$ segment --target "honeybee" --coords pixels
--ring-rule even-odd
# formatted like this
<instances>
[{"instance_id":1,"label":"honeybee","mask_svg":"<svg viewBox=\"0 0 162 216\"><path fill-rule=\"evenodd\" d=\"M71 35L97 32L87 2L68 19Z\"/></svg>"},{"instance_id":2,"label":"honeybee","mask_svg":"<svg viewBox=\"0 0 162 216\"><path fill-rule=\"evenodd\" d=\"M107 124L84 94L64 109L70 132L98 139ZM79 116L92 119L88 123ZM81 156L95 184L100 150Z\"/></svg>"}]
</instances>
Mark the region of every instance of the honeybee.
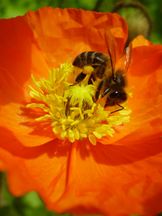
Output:
<instances>
[{"instance_id":1,"label":"honeybee","mask_svg":"<svg viewBox=\"0 0 162 216\"><path fill-rule=\"evenodd\" d=\"M115 41L109 32L109 36L105 35L108 50L108 54L100 53L102 52L89 51L80 53L74 60L72 64L76 67L78 67L82 70L76 78L74 82L79 83L83 81L87 75L85 72L84 68L89 65L93 67L93 71L90 75L88 80L88 84L92 84L93 82L97 80L99 84L98 85L96 89L95 98L94 100L96 101L101 98L105 98L105 102L104 107L113 106L117 105L119 108L112 112L111 113L119 111L125 108L120 104L126 101L127 99L127 94L125 90L126 84L125 74L128 69L130 63L131 45L125 49L125 52L122 57L124 56L124 66L123 68L115 69L116 63L117 54L116 52Z\"/></svg>"},{"instance_id":2,"label":"honeybee","mask_svg":"<svg viewBox=\"0 0 162 216\"><path fill-rule=\"evenodd\" d=\"M73 62L74 67L75 66L83 69L83 73L82 71L76 78L75 81L78 83L82 81L86 76L87 75L85 72L84 67L88 65L92 66L94 69L94 70L91 75L88 81L88 84L92 84L93 79L95 81L97 78L102 79L104 78L102 77L106 77L106 69L109 61L109 57L106 55L100 52L90 51L86 51L88 52L83 52L76 57Z\"/></svg>"}]
</instances>

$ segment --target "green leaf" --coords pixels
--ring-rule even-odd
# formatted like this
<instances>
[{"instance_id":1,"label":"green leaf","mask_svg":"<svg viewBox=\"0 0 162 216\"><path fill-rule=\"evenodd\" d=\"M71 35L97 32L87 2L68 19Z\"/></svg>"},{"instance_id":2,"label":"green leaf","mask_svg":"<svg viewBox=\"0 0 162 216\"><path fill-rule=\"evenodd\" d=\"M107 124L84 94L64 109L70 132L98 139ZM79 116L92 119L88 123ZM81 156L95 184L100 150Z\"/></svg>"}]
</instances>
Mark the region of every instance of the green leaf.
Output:
<instances>
[{"instance_id":1,"label":"green leaf","mask_svg":"<svg viewBox=\"0 0 162 216\"><path fill-rule=\"evenodd\" d=\"M97 0L87 0L89 1L85 0L78 0L79 6L82 8L90 10L93 10L94 6L95 7Z\"/></svg>"},{"instance_id":2,"label":"green leaf","mask_svg":"<svg viewBox=\"0 0 162 216\"><path fill-rule=\"evenodd\" d=\"M23 197L22 196L22 201L24 204L25 205L35 208L41 207L42 206L42 202L39 197L37 193L36 192L33 192L29 193Z\"/></svg>"},{"instance_id":3,"label":"green leaf","mask_svg":"<svg viewBox=\"0 0 162 216\"><path fill-rule=\"evenodd\" d=\"M0 209L0 215L5 216L22 216L17 212L16 212L14 208L10 206L6 206L1 208Z\"/></svg>"}]
</instances>

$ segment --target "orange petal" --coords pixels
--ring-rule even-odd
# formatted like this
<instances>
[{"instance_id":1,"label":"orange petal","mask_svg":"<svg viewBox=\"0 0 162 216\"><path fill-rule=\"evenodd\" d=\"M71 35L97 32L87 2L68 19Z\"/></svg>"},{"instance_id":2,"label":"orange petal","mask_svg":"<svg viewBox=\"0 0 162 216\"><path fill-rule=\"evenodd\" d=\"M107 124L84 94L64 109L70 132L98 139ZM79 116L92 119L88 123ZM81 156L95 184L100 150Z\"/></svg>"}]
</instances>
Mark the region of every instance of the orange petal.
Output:
<instances>
[{"instance_id":1,"label":"orange petal","mask_svg":"<svg viewBox=\"0 0 162 216\"><path fill-rule=\"evenodd\" d=\"M10 104L3 106L0 110L0 126L6 129L7 129L19 140L20 144L27 146L34 146L41 145L54 139L54 137L50 127L43 127L41 124L39 127L38 123L36 128L35 129L35 124L31 122L31 125L30 122L31 120L27 118L23 115L22 107L24 107L20 104L18 104L10 103ZM1 136L1 141L3 144L4 140L10 139L10 136L5 133L0 132Z\"/></svg>"},{"instance_id":2,"label":"orange petal","mask_svg":"<svg viewBox=\"0 0 162 216\"><path fill-rule=\"evenodd\" d=\"M0 126L7 128L18 138L22 144L31 146L36 145L40 145L52 139L49 134L41 134L41 132L33 133L33 129L23 125L24 121L21 111L22 106L21 103L25 100L27 83L29 84L31 73L33 73L37 76L48 74L49 69L42 56L42 53L34 43L32 33L27 24L22 17L6 20L0 20L0 39L2 42L0 45L0 59L1 57L0 66L0 107L1 105L0 114ZM3 133L1 136L1 140L3 140ZM19 103L14 105L14 102Z\"/></svg>"},{"instance_id":3,"label":"orange petal","mask_svg":"<svg viewBox=\"0 0 162 216\"><path fill-rule=\"evenodd\" d=\"M141 35L138 36L134 39L133 40L131 43L132 43L132 46L133 48L143 46L147 46L151 45L151 42L149 41Z\"/></svg>"},{"instance_id":4,"label":"orange petal","mask_svg":"<svg viewBox=\"0 0 162 216\"><path fill-rule=\"evenodd\" d=\"M68 144L60 147L60 143L49 143L41 147L27 148L20 148L16 154L9 148L10 154L0 150L0 158L5 159L8 168L10 188L15 195L19 195L26 191L33 189L37 190L45 200L49 209L61 212L84 213L100 213L104 215L128 215L133 213L137 213L143 215L155 215L161 210L162 192L162 183L161 166L162 150L161 141L156 134L143 141L129 143L125 146L103 145L99 144L93 146L86 142L80 142L73 144L71 152ZM24 159L18 158L23 155ZM15 166L18 170L13 170Z\"/></svg>"},{"instance_id":5,"label":"orange petal","mask_svg":"<svg viewBox=\"0 0 162 216\"><path fill-rule=\"evenodd\" d=\"M128 215L136 213L143 215L156 215L161 209L162 196L160 196L162 189L161 161L162 151L161 141L156 135L148 139L145 144L142 142L131 144L124 147L111 145L107 146L101 145L93 146L89 146L84 142L76 144L73 149L70 156L67 189L62 198L56 203L61 211L63 210L68 212L85 213L83 212L92 213L101 213L104 215ZM51 209L55 209L55 203L46 196L46 201Z\"/></svg>"},{"instance_id":6,"label":"orange petal","mask_svg":"<svg viewBox=\"0 0 162 216\"><path fill-rule=\"evenodd\" d=\"M12 143L7 139L1 144L0 151L0 160L2 160L5 166L5 170L7 171L8 175L8 180L11 192L18 197L28 191L35 190L50 197L52 193L57 201L65 190L66 172L66 168L68 152L69 147L68 143L64 145L60 145L60 142L55 140L55 142L46 143L46 144L40 147L34 147L30 148L21 146L19 142L14 135L5 129L1 129L2 132L9 136Z\"/></svg>"},{"instance_id":7,"label":"orange petal","mask_svg":"<svg viewBox=\"0 0 162 216\"><path fill-rule=\"evenodd\" d=\"M101 13L86 11L79 9L63 9L43 8L35 12L31 12L27 14L26 19L31 29L34 33L35 40L38 45L45 54L46 60L50 66L57 66L66 61L73 61L74 57L84 51L88 51L92 50L101 51L107 53L107 49L105 40L103 34L106 28L113 31L112 32L118 45L119 50L123 51L124 44L127 38L127 26L123 19L119 15L115 14L107 13Z\"/></svg>"},{"instance_id":8,"label":"orange petal","mask_svg":"<svg viewBox=\"0 0 162 216\"><path fill-rule=\"evenodd\" d=\"M0 65L0 100L1 104L7 103L11 101L16 102L22 100L23 96L23 90L22 88L27 79L30 77L31 54L31 47L32 33L23 19L19 17L20 18L5 20L0 20L0 60L1 58Z\"/></svg>"},{"instance_id":9,"label":"orange petal","mask_svg":"<svg viewBox=\"0 0 162 216\"><path fill-rule=\"evenodd\" d=\"M0 105L5 104L11 102L19 102L24 100L24 88L23 90L24 85L30 78L32 72L43 75L48 73L48 68L45 62L42 57L42 53L35 44L33 40L33 36L32 32L28 26L28 24L24 21L23 17L19 17L12 19L4 20L0 20L0 41L1 39L0 48L0 60L1 58L0 65Z\"/></svg>"},{"instance_id":10,"label":"orange petal","mask_svg":"<svg viewBox=\"0 0 162 216\"><path fill-rule=\"evenodd\" d=\"M132 98L129 99L128 104L132 110L132 114L134 121L138 121L140 123L143 121L145 122L147 119L151 121L155 119L160 117L162 113L161 109L162 103L162 83L160 80L162 77L162 66L161 62L162 56L162 46L151 46L147 47L141 47L135 48L133 52L132 63L130 69L128 73L128 81L130 88L132 92ZM141 127L143 127L142 123Z\"/></svg>"}]
</instances>

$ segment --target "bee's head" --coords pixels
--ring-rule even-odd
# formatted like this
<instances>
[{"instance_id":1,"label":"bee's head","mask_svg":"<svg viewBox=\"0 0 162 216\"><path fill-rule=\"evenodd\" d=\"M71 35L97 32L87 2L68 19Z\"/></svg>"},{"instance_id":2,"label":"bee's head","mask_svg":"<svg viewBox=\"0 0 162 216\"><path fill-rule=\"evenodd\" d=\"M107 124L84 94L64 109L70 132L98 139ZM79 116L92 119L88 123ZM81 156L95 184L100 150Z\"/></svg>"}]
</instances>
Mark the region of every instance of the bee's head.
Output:
<instances>
[{"instance_id":1,"label":"bee's head","mask_svg":"<svg viewBox=\"0 0 162 216\"><path fill-rule=\"evenodd\" d=\"M105 102L105 107L107 106L111 106L122 103L123 102L127 100L127 96L126 92L122 89L115 89L111 91L110 92L107 97L106 104Z\"/></svg>"}]
</instances>

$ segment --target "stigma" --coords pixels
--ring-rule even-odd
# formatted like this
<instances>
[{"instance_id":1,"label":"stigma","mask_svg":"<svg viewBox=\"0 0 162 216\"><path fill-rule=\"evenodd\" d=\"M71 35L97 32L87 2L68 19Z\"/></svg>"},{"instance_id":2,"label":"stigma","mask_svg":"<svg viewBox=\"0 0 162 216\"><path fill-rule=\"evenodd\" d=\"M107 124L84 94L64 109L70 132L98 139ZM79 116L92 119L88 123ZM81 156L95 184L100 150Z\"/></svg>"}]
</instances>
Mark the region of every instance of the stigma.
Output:
<instances>
[{"instance_id":1,"label":"stigma","mask_svg":"<svg viewBox=\"0 0 162 216\"><path fill-rule=\"evenodd\" d=\"M97 140L107 136L112 137L115 133L115 128L128 122L130 118L130 110L126 107L122 110L112 114L112 110L108 108L105 109L102 102L95 101L96 83L88 84L85 81L80 83L74 83L75 67L71 64L66 63L57 68L53 69L49 71L48 78L37 79L32 74L32 84L29 88L29 93L31 100L26 104L27 109L31 109L35 112L38 112L38 109L41 110L40 115L33 120L36 122L48 122L53 133L56 138L63 140L68 140L72 143L78 140L88 139L94 146L97 142Z\"/></svg>"}]
</instances>

